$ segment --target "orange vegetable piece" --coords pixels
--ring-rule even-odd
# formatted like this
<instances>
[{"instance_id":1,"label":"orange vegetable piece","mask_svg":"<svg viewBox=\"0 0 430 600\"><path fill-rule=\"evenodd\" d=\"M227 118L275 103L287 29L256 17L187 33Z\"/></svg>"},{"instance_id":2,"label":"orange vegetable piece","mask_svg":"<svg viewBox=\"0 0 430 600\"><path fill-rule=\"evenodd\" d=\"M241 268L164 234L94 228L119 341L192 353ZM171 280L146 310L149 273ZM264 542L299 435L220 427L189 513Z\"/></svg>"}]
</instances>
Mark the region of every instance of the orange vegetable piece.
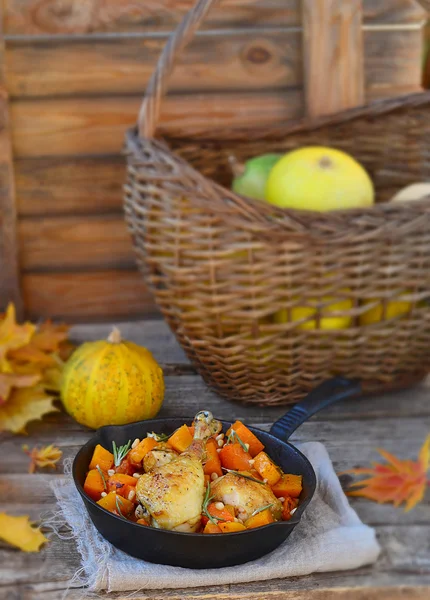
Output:
<instances>
[{"instance_id":1,"label":"orange vegetable piece","mask_svg":"<svg viewBox=\"0 0 430 600\"><path fill-rule=\"evenodd\" d=\"M269 508L256 514L245 521L245 525L247 529L255 528L263 526L268 524L274 522L274 518Z\"/></svg>"},{"instance_id":2,"label":"orange vegetable piece","mask_svg":"<svg viewBox=\"0 0 430 600\"><path fill-rule=\"evenodd\" d=\"M193 440L193 438L189 430L188 426L184 424L184 425L174 432L172 436L169 439L169 443L175 451L181 453L185 451L189 447Z\"/></svg>"},{"instance_id":3,"label":"orange vegetable piece","mask_svg":"<svg viewBox=\"0 0 430 600\"><path fill-rule=\"evenodd\" d=\"M214 502L208 505L207 509L209 514L214 517L218 519L222 519L224 521L234 521L234 514L232 515L230 511L225 508L221 509L216 508L216 503Z\"/></svg>"},{"instance_id":4,"label":"orange vegetable piece","mask_svg":"<svg viewBox=\"0 0 430 600\"><path fill-rule=\"evenodd\" d=\"M125 487L127 486L131 486L135 487L137 483L137 479L133 477L126 474L122 474L116 473L116 474L108 478L107 483L108 492L115 491L122 496L127 497Z\"/></svg>"},{"instance_id":5,"label":"orange vegetable piece","mask_svg":"<svg viewBox=\"0 0 430 600\"><path fill-rule=\"evenodd\" d=\"M97 465L99 466L102 471L106 472L112 468L114 462L114 458L113 454L98 444L95 448L89 467L89 470L96 469Z\"/></svg>"},{"instance_id":6,"label":"orange vegetable piece","mask_svg":"<svg viewBox=\"0 0 430 600\"><path fill-rule=\"evenodd\" d=\"M258 438L240 421L236 421L232 426L227 432L227 437L231 432L232 428L238 435L241 440L244 444L249 444L249 452L253 458L260 452L264 449L264 446Z\"/></svg>"},{"instance_id":7,"label":"orange vegetable piece","mask_svg":"<svg viewBox=\"0 0 430 600\"><path fill-rule=\"evenodd\" d=\"M210 485L211 480L210 475L206 474L204 475L205 485L206 487L209 483Z\"/></svg>"},{"instance_id":8,"label":"orange vegetable piece","mask_svg":"<svg viewBox=\"0 0 430 600\"><path fill-rule=\"evenodd\" d=\"M275 485L272 486L272 491L276 497L285 497L289 496L295 498L299 496L302 490L302 475L284 474Z\"/></svg>"},{"instance_id":9,"label":"orange vegetable piece","mask_svg":"<svg viewBox=\"0 0 430 600\"><path fill-rule=\"evenodd\" d=\"M225 508L233 517L234 519L235 515L235 507L232 505L227 505L226 503Z\"/></svg>"},{"instance_id":10,"label":"orange vegetable piece","mask_svg":"<svg viewBox=\"0 0 430 600\"><path fill-rule=\"evenodd\" d=\"M223 475L220 458L218 452L217 453L218 445L214 438L210 438L206 443L206 461L204 465L204 473L210 475L215 472L220 478Z\"/></svg>"},{"instance_id":11,"label":"orange vegetable piece","mask_svg":"<svg viewBox=\"0 0 430 600\"><path fill-rule=\"evenodd\" d=\"M100 499L102 491L105 491L105 485L102 477L98 469L93 469L88 472L85 480L83 488L87 495L91 498L96 501ZM108 477L106 473L103 473L106 483Z\"/></svg>"},{"instance_id":12,"label":"orange vegetable piece","mask_svg":"<svg viewBox=\"0 0 430 600\"><path fill-rule=\"evenodd\" d=\"M149 526L150 524L145 518L141 518L137 520L136 523L145 526Z\"/></svg>"},{"instance_id":13,"label":"orange vegetable piece","mask_svg":"<svg viewBox=\"0 0 430 600\"><path fill-rule=\"evenodd\" d=\"M118 495L113 491L108 493L105 497L101 498L97 503L98 504L107 510L114 513L119 514L120 510L121 515L125 517L129 515L134 509L134 504L127 499Z\"/></svg>"},{"instance_id":14,"label":"orange vegetable piece","mask_svg":"<svg viewBox=\"0 0 430 600\"><path fill-rule=\"evenodd\" d=\"M194 438L195 430L195 426L193 425L189 426L188 425L188 429L192 438Z\"/></svg>"},{"instance_id":15,"label":"orange vegetable piece","mask_svg":"<svg viewBox=\"0 0 430 600\"><path fill-rule=\"evenodd\" d=\"M153 438L147 437L142 440L136 447L137 448L132 449L128 455L128 457L131 463L137 466L140 465L145 455L150 451L157 445L157 441Z\"/></svg>"},{"instance_id":16,"label":"orange vegetable piece","mask_svg":"<svg viewBox=\"0 0 430 600\"><path fill-rule=\"evenodd\" d=\"M219 525L219 529L220 527L222 533L226 533L235 532L246 530L246 526L241 523L237 522L220 522Z\"/></svg>"},{"instance_id":17,"label":"orange vegetable piece","mask_svg":"<svg viewBox=\"0 0 430 600\"><path fill-rule=\"evenodd\" d=\"M291 510L292 510L298 506L298 499L289 497L286 497L284 503L283 502L282 519L285 520L289 520L291 517Z\"/></svg>"},{"instance_id":18,"label":"orange vegetable piece","mask_svg":"<svg viewBox=\"0 0 430 600\"><path fill-rule=\"evenodd\" d=\"M255 458L254 467L256 471L260 474L263 479L267 479L268 485L273 486L278 482L281 477L282 473L278 466L275 464L265 452L260 452Z\"/></svg>"},{"instance_id":19,"label":"orange vegetable piece","mask_svg":"<svg viewBox=\"0 0 430 600\"><path fill-rule=\"evenodd\" d=\"M240 471L248 471L252 468L249 462L252 458L250 454L244 450L239 443L234 443L230 444L227 444L223 446L219 454L222 467L233 470Z\"/></svg>"},{"instance_id":20,"label":"orange vegetable piece","mask_svg":"<svg viewBox=\"0 0 430 600\"><path fill-rule=\"evenodd\" d=\"M218 534L222 533L222 532L219 526L215 525L209 521L208 521L205 526L203 532L205 534Z\"/></svg>"},{"instance_id":21,"label":"orange vegetable piece","mask_svg":"<svg viewBox=\"0 0 430 600\"><path fill-rule=\"evenodd\" d=\"M129 499L130 492L134 492L134 494L131 500L129 500L135 504L137 503L137 497L135 493L136 487L136 485L132 486L132 485L127 484L121 489L121 493L120 491L116 492L125 498Z\"/></svg>"},{"instance_id":22,"label":"orange vegetable piece","mask_svg":"<svg viewBox=\"0 0 430 600\"><path fill-rule=\"evenodd\" d=\"M121 462L119 466L120 467L115 467L114 469L117 474L125 474L131 476L132 476L134 472L135 472L137 467L131 463L127 455Z\"/></svg>"}]
</instances>

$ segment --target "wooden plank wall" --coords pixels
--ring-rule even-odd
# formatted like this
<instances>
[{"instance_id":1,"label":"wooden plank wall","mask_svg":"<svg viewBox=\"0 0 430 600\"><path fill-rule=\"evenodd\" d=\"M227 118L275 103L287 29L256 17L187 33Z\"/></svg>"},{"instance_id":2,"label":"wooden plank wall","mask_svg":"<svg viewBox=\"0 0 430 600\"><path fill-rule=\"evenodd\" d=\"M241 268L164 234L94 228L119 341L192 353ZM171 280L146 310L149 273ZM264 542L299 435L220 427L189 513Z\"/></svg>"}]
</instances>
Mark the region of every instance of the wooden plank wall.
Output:
<instances>
[{"instance_id":1,"label":"wooden plank wall","mask_svg":"<svg viewBox=\"0 0 430 600\"><path fill-rule=\"evenodd\" d=\"M193 0L4 0L3 24L5 37L4 68L9 104L18 219L17 228L22 292L26 314L31 317L50 316L76 321L135 317L153 313L155 308L135 267L130 241L122 217L121 187L124 177L124 163L120 154L125 129L135 122L143 90L168 35L191 5ZM304 115L304 59L301 0L222 0L212 12L204 26L180 60L171 81L170 93L163 106L161 130L174 133L240 126L248 122L271 123ZM417 28L424 15L414 0L364 0L363 7L364 89L365 100L418 91L420 82L421 35Z\"/></svg>"}]
</instances>

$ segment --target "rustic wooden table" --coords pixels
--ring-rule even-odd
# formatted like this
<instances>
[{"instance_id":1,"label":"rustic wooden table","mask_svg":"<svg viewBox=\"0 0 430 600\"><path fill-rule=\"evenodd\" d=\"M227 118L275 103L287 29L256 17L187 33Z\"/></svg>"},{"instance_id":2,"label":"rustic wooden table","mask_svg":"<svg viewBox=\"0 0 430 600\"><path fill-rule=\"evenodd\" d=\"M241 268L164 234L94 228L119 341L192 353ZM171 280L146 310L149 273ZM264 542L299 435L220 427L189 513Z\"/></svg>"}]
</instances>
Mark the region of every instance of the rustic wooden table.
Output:
<instances>
[{"instance_id":1,"label":"rustic wooden table","mask_svg":"<svg viewBox=\"0 0 430 600\"><path fill-rule=\"evenodd\" d=\"M119 598L219 600L229 598L233 600L323 600L337 598L352 600L385 599L429 600L430 593L430 493L425 500L409 514L388 505L380 505L360 499L352 499L352 504L363 521L376 529L383 551L377 565L348 572L335 572L256 583L184 590L150 591L133 594L90 594L90 598ZM301 427L293 437L293 441L318 440L326 445L337 472L367 463L377 458L376 448L380 446L403 457L415 457L420 445L430 430L430 391L424 384L410 391L338 404L317 415ZM55 443L63 450L64 458L72 457L92 433L59 411L28 427L28 437L4 435L0 438L0 510L18 515L27 514L36 521L42 513L55 509L55 502L49 483L62 473L42 472L31 475L27 474L28 458L22 451L21 444L40 445ZM189 364L173 336L162 321L129 323L122 326L123 336L149 347L163 367L166 377L166 396L161 416L193 415L198 409L207 408L222 418L234 419L239 418L265 429L284 412L282 408L247 407L227 402L208 389ZM25 554L4 544L0 545L0 600L61 600L68 583L81 565L75 543L53 537L40 553ZM72 332L73 340L80 341L104 337L110 329L107 325L75 326ZM75 600L82 596L82 589L73 584L66 597Z\"/></svg>"}]
</instances>

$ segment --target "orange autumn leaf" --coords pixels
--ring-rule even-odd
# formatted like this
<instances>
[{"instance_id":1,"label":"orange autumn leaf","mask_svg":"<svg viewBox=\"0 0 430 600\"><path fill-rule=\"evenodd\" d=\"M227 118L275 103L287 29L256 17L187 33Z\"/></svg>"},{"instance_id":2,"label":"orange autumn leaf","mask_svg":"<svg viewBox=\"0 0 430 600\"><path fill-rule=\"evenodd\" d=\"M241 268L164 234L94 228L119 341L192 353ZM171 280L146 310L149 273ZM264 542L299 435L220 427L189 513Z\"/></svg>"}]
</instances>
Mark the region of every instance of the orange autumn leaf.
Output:
<instances>
[{"instance_id":1,"label":"orange autumn leaf","mask_svg":"<svg viewBox=\"0 0 430 600\"><path fill-rule=\"evenodd\" d=\"M37 527L33 527L30 522L28 516L12 516L5 513L0 513L0 539L26 552L36 552L40 550L41 545L48 541L48 540Z\"/></svg>"},{"instance_id":2,"label":"orange autumn leaf","mask_svg":"<svg viewBox=\"0 0 430 600\"><path fill-rule=\"evenodd\" d=\"M63 453L60 449L52 444L41 448L34 447L31 451L26 444L22 448L25 453L30 457L29 473L34 473L37 468L45 468L47 467L55 469L58 462L61 458Z\"/></svg>"},{"instance_id":3,"label":"orange autumn leaf","mask_svg":"<svg viewBox=\"0 0 430 600\"><path fill-rule=\"evenodd\" d=\"M12 391L12 388L23 388L30 387L38 383L41 378L40 374L32 374L24 375L26 374L6 373L0 373L0 406L5 403L8 399Z\"/></svg>"},{"instance_id":4,"label":"orange autumn leaf","mask_svg":"<svg viewBox=\"0 0 430 600\"><path fill-rule=\"evenodd\" d=\"M370 475L370 477L352 484L350 488L360 488L346 493L350 496L360 496L381 503L393 503L396 507L405 504L405 511L409 511L423 499L427 484L427 474L430 464L430 434L426 439L419 453L418 461L402 460L387 451L380 449L378 451L388 464L374 463L372 468L359 468L344 472L360 475Z\"/></svg>"},{"instance_id":5,"label":"orange autumn leaf","mask_svg":"<svg viewBox=\"0 0 430 600\"><path fill-rule=\"evenodd\" d=\"M47 321L39 326L31 341L32 345L45 352L58 352L61 344L67 341L68 334L70 327L64 324L55 324L50 321Z\"/></svg>"},{"instance_id":6,"label":"orange autumn leaf","mask_svg":"<svg viewBox=\"0 0 430 600\"><path fill-rule=\"evenodd\" d=\"M11 368L6 356L9 351L19 348L29 343L31 338L37 328L31 323L27 322L22 325L18 325L16 322L16 314L14 305L11 302L8 306L5 314L0 322L0 371L5 372L11 372Z\"/></svg>"},{"instance_id":7,"label":"orange autumn leaf","mask_svg":"<svg viewBox=\"0 0 430 600\"><path fill-rule=\"evenodd\" d=\"M46 368L54 365L55 361L51 355L44 352L31 342L26 345L11 351L8 354L8 358L12 365L19 363L11 368L15 369L19 369L19 365L25 363L31 363L32 368Z\"/></svg>"},{"instance_id":8,"label":"orange autumn leaf","mask_svg":"<svg viewBox=\"0 0 430 600\"><path fill-rule=\"evenodd\" d=\"M52 405L55 398L51 394L46 392L42 384L38 384L32 387L19 389L14 389L7 402L0 406L0 431L10 431L14 433L25 433L25 428L28 423L34 420L39 419L47 413L59 410Z\"/></svg>"}]
</instances>

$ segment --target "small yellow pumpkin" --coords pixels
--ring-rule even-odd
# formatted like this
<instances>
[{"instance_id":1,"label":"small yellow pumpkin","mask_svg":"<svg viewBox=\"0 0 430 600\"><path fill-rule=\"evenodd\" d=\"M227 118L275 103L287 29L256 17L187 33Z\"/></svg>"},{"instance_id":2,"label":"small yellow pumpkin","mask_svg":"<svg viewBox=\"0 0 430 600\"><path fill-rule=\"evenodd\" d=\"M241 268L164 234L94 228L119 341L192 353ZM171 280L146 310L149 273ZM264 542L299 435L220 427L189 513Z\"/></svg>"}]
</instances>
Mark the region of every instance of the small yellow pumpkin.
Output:
<instances>
[{"instance_id":1,"label":"small yellow pumpkin","mask_svg":"<svg viewBox=\"0 0 430 600\"><path fill-rule=\"evenodd\" d=\"M68 361L64 370L61 392L62 401L66 410L77 422L92 428L96 428L107 425L119 425L141 420L153 418L161 408L164 396L164 382L162 369L147 349L129 341L123 341L119 330L114 328L108 339L85 343L76 350Z\"/></svg>"}]
</instances>

